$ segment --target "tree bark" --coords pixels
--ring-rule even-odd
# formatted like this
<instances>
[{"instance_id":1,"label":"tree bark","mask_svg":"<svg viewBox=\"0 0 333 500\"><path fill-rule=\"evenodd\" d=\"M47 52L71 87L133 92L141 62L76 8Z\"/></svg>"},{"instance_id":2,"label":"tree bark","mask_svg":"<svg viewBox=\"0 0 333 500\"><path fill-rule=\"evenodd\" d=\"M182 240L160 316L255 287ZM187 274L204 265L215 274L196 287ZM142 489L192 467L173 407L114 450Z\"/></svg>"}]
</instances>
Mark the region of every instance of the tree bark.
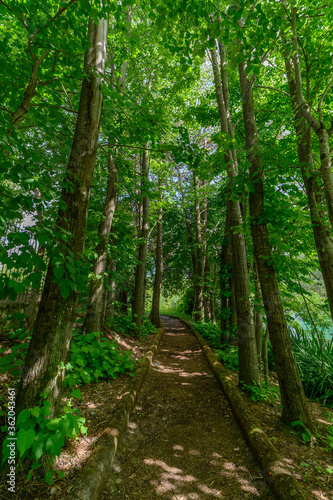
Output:
<instances>
[{"instance_id":1,"label":"tree bark","mask_svg":"<svg viewBox=\"0 0 333 500\"><path fill-rule=\"evenodd\" d=\"M147 189L147 183L149 179L149 166L148 151L146 148L143 153L141 179L141 193L143 194L142 217L141 242L139 243L138 254L138 260L139 262L136 268L135 275L135 279L133 305L132 309L133 321L136 324L138 335L140 335L142 312L144 302L145 286L145 271L147 248L149 228L149 197L146 193Z\"/></svg>"},{"instance_id":2,"label":"tree bark","mask_svg":"<svg viewBox=\"0 0 333 500\"><path fill-rule=\"evenodd\" d=\"M197 301L196 297L197 295L197 290L196 277L198 273L198 266L197 255L195 250L193 238L191 229L191 225L190 220L186 212L185 203L185 195L182 184L182 179L180 171L176 165L177 174L178 172L179 187L181 192L182 198L182 203L185 221L186 228L191 255L193 274L193 283L194 301L195 305Z\"/></svg>"},{"instance_id":3,"label":"tree bark","mask_svg":"<svg viewBox=\"0 0 333 500\"><path fill-rule=\"evenodd\" d=\"M28 308L26 314L26 322L25 327L26 331L32 330L37 316L39 306L41 289L39 281L38 287L32 289L29 295L29 303ZM45 247L42 245L38 250L38 256L43 259L45 251ZM43 214L39 209L38 211L38 206L40 202L37 202L37 212L39 221L43 221ZM41 194L38 188L35 188L34 193L36 199L41 200ZM36 272L40 272L40 268L39 270L36 266L34 270Z\"/></svg>"},{"instance_id":4,"label":"tree bark","mask_svg":"<svg viewBox=\"0 0 333 500\"><path fill-rule=\"evenodd\" d=\"M202 245L202 234L200 209L199 192L199 183L197 175L193 171L194 202L195 214L196 251L197 269L197 275L195 276L196 286L195 320L196 321L204 321L204 299L203 295L204 275L204 255Z\"/></svg>"},{"instance_id":5,"label":"tree bark","mask_svg":"<svg viewBox=\"0 0 333 500\"><path fill-rule=\"evenodd\" d=\"M332 319L333 321L333 240L329 229L325 223L324 218L323 210L321 206L321 197L320 188L317 181L318 174L313 164L313 160L311 150L311 129L306 123L298 104L296 83L291 63L285 47L284 54L285 64L288 81L289 90L294 116L294 124L296 132L299 164L307 196L310 215L317 253L329 304Z\"/></svg>"},{"instance_id":6,"label":"tree bark","mask_svg":"<svg viewBox=\"0 0 333 500\"><path fill-rule=\"evenodd\" d=\"M103 19L96 25L90 18L88 28L90 46L85 55L85 76L82 85L77 123L70 157L61 197L62 204L58 211L57 226L72 235L71 239L60 239L60 247L64 257L71 257L76 260L83 254L85 241L88 203L95 164L100 125L103 97L100 84L105 70L108 21ZM31 408L40 403L44 392L48 392L48 399L51 403L51 417L57 414L61 398L64 375L64 370L59 367L61 363L66 364L71 343L74 318L78 295L77 289L72 289L68 297L63 298L59 284L55 279L52 262L50 262L47 273L43 293L17 394L16 409L18 413L25 408Z\"/></svg>"},{"instance_id":7,"label":"tree bark","mask_svg":"<svg viewBox=\"0 0 333 500\"><path fill-rule=\"evenodd\" d=\"M302 79L300 61L298 49L296 22L296 9L292 4L291 9L291 22L293 37L293 59L295 75L295 89L297 102L301 113L311 128L316 134L319 141L320 163L320 171L324 189L327 208L328 217L333 228L333 183L332 158L330 148L330 138L333 132L333 121L332 119L330 130L325 126L321 106L324 94L318 105L318 110L319 119L316 118L311 111L309 103L304 100L302 86Z\"/></svg>"},{"instance_id":8,"label":"tree bark","mask_svg":"<svg viewBox=\"0 0 333 500\"><path fill-rule=\"evenodd\" d=\"M160 305L160 298L162 282L163 272L163 248L162 239L163 233L162 224L163 210L161 206L158 212L157 232L156 243L156 255L155 259L156 269L154 284L152 303L152 307L151 312L149 318L152 324L158 328L162 327L159 313Z\"/></svg>"},{"instance_id":9,"label":"tree bark","mask_svg":"<svg viewBox=\"0 0 333 500\"><path fill-rule=\"evenodd\" d=\"M260 367L261 362L262 340L262 326L263 322L262 311L262 297L260 288L260 284L257 265L257 264L254 258L253 269L254 280L255 292L254 316L255 326L255 333L257 348L258 362Z\"/></svg>"},{"instance_id":10,"label":"tree bark","mask_svg":"<svg viewBox=\"0 0 333 500\"><path fill-rule=\"evenodd\" d=\"M226 144L225 149L225 160L229 181L228 211L230 226L230 234L232 253L232 262L237 318L239 366L239 378L240 382L250 386L259 382L260 380L253 319L252 309L250 297L250 280L247 262L246 244L244 235L242 229L242 221L240 203L238 199L234 199L230 194L237 174L236 152ZM224 79L222 84L216 52L216 50L211 51L213 72L219 112L222 136L227 144L233 136L233 132L230 115L230 111L226 106L223 91L227 89L227 73L223 70L222 75ZM224 53L220 52L222 62L225 57Z\"/></svg>"},{"instance_id":11,"label":"tree bark","mask_svg":"<svg viewBox=\"0 0 333 500\"><path fill-rule=\"evenodd\" d=\"M250 178L254 188L250 193L250 204L251 230L257 267L272 347L279 384L282 404L283 406L281 419L287 424L299 420L311 430L314 429L306 402L304 391L292 349L291 341L287 327L275 272L272 261L271 247L269 242L267 228L264 218L264 192L262 176L262 167L254 108L252 86L245 71L247 63L239 62L239 75L241 87L243 115L245 129L247 156L250 166Z\"/></svg>"},{"instance_id":12,"label":"tree bark","mask_svg":"<svg viewBox=\"0 0 333 500\"><path fill-rule=\"evenodd\" d=\"M116 205L118 174L118 169L115 161L109 152L108 159L108 169L107 192L101 220L98 230L98 236L99 242L95 250L97 257L92 271L94 276L91 281L89 295L87 312L85 326L87 333L93 332L97 332L101 330L101 320L103 305L104 275L106 270L108 257L108 251L107 247L109 242L112 223Z\"/></svg>"},{"instance_id":13,"label":"tree bark","mask_svg":"<svg viewBox=\"0 0 333 500\"><path fill-rule=\"evenodd\" d=\"M264 377L265 382L268 383L270 378L269 372L268 361L268 350L269 330L267 325L266 328L263 341L262 352L263 365Z\"/></svg>"}]
</instances>

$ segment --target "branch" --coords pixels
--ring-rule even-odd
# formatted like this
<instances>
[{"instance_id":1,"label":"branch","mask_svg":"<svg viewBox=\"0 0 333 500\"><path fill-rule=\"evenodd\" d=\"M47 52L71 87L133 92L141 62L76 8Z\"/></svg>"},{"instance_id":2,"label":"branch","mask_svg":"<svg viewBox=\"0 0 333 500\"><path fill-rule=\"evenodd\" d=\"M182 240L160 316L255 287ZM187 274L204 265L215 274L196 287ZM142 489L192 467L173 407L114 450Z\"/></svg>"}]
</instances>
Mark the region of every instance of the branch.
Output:
<instances>
[{"instance_id":1,"label":"branch","mask_svg":"<svg viewBox=\"0 0 333 500\"><path fill-rule=\"evenodd\" d=\"M70 105L71 111L72 109L73 114L76 114L76 112L74 108L70 98L64 86L63 82L60 82L65 94Z\"/></svg>"},{"instance_id":2,"label":"branch","mask_svg":"<svg viewBox=\"0 0 333 500\"><path fill-rule=\"evenodd\" d=\"M317 111L319 115L321 122L323 119L323 115L321 105L322 107L322 103L326 96L329 90L332 85L333 81L331 81L327 86L322 95L318 104Z\"/></svg>"},{"instance_id":3,"label":"branch","mask_svg":"<svg viewBox=\"0 0 333 500\"><path fill-rule=\"evenodd\" d=\"M316 132L321 128L321 124L313 115L310 109L309 105L305 100L303 96L302 84L300 64L298 48L296 26L296 9L292 4L291 9L291 24L293 37L292 39L293 51L293 55L295 75L296 87L297 101L301 111L304 117L313 130Z\"/></svg>"},{"instance_id":4,"label":"branch","mask_svg":"<svg viewBox=\"0 0 333 500\"><path fill-rule=\"evenodd\" d=\"M257 85L252 86L255 88L260 88L270 90L274 90L282 94L287 96L288 98L290 97L288 93L284 91L278 89L274 87L269 86Z\"/></svg>"},{"instance_id":5,"label":"branch","mask_svg":"<svg viewBox=\"0 0 333 500\"><path fill-rule=\"evenodd\" d=\"M47 22L52 23L64 13L71 5L77 1L78 0L70 0L70 2L66 5L58 10L58 12ZM37 28L33 35L35 37L41 30L41 28ZM42 27L47 28L48 26L48 24L46 24Z\"/></svg>"}]
</instances>

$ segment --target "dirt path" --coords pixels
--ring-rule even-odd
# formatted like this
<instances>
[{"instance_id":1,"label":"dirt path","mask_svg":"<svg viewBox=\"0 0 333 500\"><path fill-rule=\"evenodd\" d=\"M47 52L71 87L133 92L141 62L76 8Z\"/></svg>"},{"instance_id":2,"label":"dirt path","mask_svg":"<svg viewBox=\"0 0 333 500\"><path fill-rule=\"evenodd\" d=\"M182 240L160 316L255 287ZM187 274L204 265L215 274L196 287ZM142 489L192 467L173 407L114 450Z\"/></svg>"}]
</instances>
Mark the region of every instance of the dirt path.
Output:
<instances>
[{"instance_id":1,"label":"dirt path","mask_svg":"<svg viewBox=\"0 0 333 500\"><path fill-rule=\"evenodd\" d=\"M223 395L220 385L212 374L196 340L179 320L163 317L166 328L166 332L154 363L129 424L129 429L116 459L111 476L105 487L102 499L133 500L143 500L164 499L172 500L235 499L253 498L272 499L273 495L260 474L260 470L247 447L242 434Z\"/></svg>"}]
</instances>

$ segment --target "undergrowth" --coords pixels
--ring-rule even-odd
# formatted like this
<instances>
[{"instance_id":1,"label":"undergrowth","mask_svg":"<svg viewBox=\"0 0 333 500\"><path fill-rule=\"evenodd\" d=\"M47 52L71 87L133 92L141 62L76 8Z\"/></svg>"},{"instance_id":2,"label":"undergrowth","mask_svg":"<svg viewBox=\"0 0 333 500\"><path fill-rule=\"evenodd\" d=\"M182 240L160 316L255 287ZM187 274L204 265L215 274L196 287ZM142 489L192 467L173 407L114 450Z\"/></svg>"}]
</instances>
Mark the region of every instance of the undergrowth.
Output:
<instances>
[{"instance_id":1,"label":"undergrowth","mask_svg":"<svg viewBox=\"0 0 333 500\"><path fill-rule=\"evenodd\" d=\"M135 336L137 332L137 328L136 324L132 322L132 318L129 316L123 316L113 315L112 318L108 318L106 321L106 325L110 328L116 332L126 336L126 335ZM140 339L147 337L147 335L155 333L155 328L152 324L148 319L144 319L141 326L140 335Z\"/></svg>"}]
</instances>

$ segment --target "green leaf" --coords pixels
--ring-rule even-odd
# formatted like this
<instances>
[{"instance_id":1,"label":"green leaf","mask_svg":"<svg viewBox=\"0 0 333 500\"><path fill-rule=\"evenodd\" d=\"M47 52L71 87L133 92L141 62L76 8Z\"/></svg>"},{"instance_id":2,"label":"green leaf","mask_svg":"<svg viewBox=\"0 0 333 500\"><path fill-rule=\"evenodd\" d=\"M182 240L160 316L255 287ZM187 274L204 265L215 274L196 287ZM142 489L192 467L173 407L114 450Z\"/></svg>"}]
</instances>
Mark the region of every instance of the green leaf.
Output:
<instances>
[{"instance_id":1,"label":"green leaf","mask_svg":"<svg viewBox=\"0 0 333 500\"><path fill-rule=\"evenodd\" d=\"M46 449L52 457L53 456L59 456L65 441L65 437L62 432L59 430L53 435L49 436L46 442Z\"/></svg>"},{"instance_id":2,"label":"green leaf","mask_svg":"<svg viewBox=\"0 0 333 500\"><path fill-rule=\"evenodd\" d=\"M46 434L39 432L36 436L32 446L32 452L35 459L38 460L44 454L46 449L45 446L46 441L48 438L48 434Z\"/></svg>"},{"instance_id":3,"label":"green leaf","mask_svg":"<svg viewBox=\"0 0 333 500\"><path fill-rule=\"evenodd\" d=\"M35 439L35 431L32 429L27 430L21 429L18 431L17 438L17 447L19 451L21 456L23 456L26 451L30 448L33 443Z\"/></svg>"},{"instance_id":4,"label":"green leaf","mask_svg":"<svg viewBox=\"0 0 333 500\"><path fill-rule=\"evenodd\" d=\"M74 389L71 394L72 397L75 398L83 399L83 395L82 397L81 393L79 389Z\"/></svg>"}]
</instances>

